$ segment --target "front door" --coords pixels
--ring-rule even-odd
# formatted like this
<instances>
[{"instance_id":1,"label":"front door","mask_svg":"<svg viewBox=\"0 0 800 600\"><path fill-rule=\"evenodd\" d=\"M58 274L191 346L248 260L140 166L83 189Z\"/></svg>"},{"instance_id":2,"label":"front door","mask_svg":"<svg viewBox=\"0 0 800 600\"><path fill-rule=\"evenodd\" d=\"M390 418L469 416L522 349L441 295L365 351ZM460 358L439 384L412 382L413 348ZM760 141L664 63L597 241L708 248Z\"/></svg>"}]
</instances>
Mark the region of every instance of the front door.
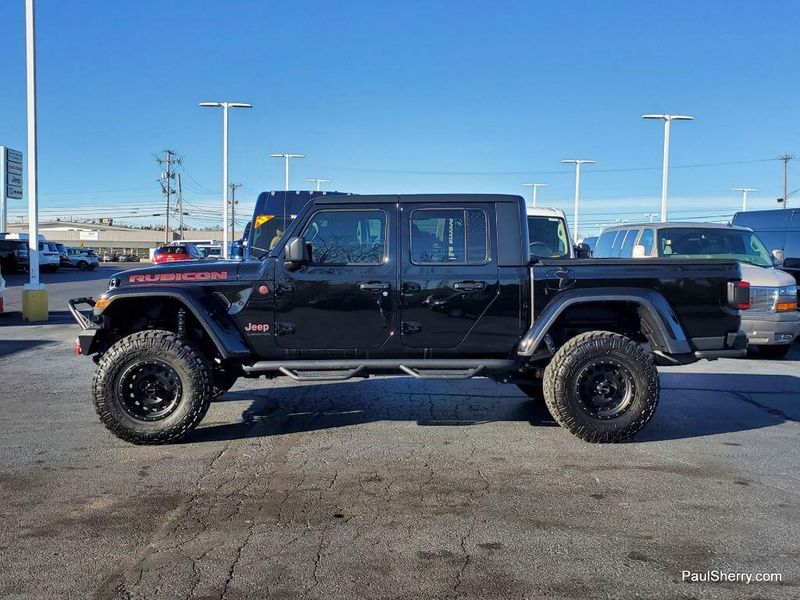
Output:
<instances>
[{"instance_id":1,"label":"front door","mask_svg":"<svg viewBox=\"0 0 800 600\"><path fill-rule=\"evenodd\" d=\"M308 215L301 234L312 247L311 262L295 271L288 271L280 259L276 268L275 293L275 338L278 346L289 349L377 349L389 340L396 326L397 265L396 258L396 207L393 203L366 206L355 204L329 208L322 206Z\"/></svg>"},{"instance_id":2,"label":"front door","mask_svg":"<svg viewBox=\"0 0 800 600\"><path fill-rule=\"evenodd\" d=\"M402 212L402 275L400 299L402 340L404 345L414 348L453 348L462 344L498 295L498 273L489 224L494 217L494 206L489 202L455 206L442 203L404 204Z\"/></svg>"}]
</instances>

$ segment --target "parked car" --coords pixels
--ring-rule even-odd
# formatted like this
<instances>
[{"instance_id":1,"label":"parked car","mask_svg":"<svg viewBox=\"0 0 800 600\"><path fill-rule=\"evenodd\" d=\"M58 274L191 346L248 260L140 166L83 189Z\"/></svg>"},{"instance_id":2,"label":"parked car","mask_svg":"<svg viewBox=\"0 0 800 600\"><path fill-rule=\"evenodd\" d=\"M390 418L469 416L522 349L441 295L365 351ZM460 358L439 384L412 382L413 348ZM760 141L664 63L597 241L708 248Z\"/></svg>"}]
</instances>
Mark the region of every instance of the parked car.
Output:
<instances>
[{"instance_id":1,"label":"parked car","mask_svg":"<svg viewBox=\"0 0 800 600\"><path fill-rule=\"evenodd\" d=\"M135 254L131 253L124 253L126 254L121 254L117 256L117 262L139 262L140 260L139 256Z\"/></svg>"},{"instance_id":2,"label":"parked car","mask_svg":"<svg viewBox=\"0 0 800 600\"><path fill-rule=\"evenodd\" d=\"M5 296L5 281L2 274L3 268L0 262L0 316L4 315L5 306L4 308Z\"/></svg>"},{"instance_id":3,"label":"parked car","mask_svg":"<svg viewBox=\"0 0 800 600\"><path fill-rule=\"evenodd\" d=\"M108 251L109 252L104 252L100 257L100 261L103 262L116 262L118 258L118 256L116 253Z\"/></svg>"},{"instance_id":4,"label":"parked car","mask_svg":"<svg viewBox=\"0 0 800 600\"><path fill-rule=\"evenodd\" d=\"M370 375L402 374L420 379L488 377L500 383L515 383L528 395L542 394L553 419L576 436L590 442L619 442L639 432L652 417L659 399L658 366L746 354L746 338L740 330L740 312L750 298L736 260L678 260L616 264L600 260L531 258L525 204L520 196L464 194L422 195L315 196L299 213L274 248L258 260L184 262L117 273L100 299L78 298L67 303L80 328L77 349L84 355L98 355L92 391L97 414L108 429L122 439L141 444L168 443L189 434L203 418L213 397L225 392L241 375L287 376L296 381L342 380ZM84 303L92 307L91 314L78 310Z\"/></svg>"},{"instance_id":5,"label":"parked car","mask_svg":"<svg viewBox=\"0 0 800 600\"><path fill-rule=\"evenodd\" d=\"M564 213L560 209L527 207L526 212L529 237L529 250L532 257L541 258L575 258L575 249L569 231Z\"/></svg>"},{"instance_id":6,"label":"parked car","mask_svg":"<svg viewBox=\"0 0 800 600\"><path fill-rule=\"evenodd\" d=\"M588 246L589 252L591 253L593 252L597 242L598 238L598 236L591 236L583 239L582 243Z\"/></svg>"},{"instance_id":7,"label":"parked car","mask_svg":"<svg viewBox=\"0 0 800 600\"><path fill-rule=\"evenodd\" d=\"M743 279L750 283L750 308L742 313L742 328L747 334L749 343L766 356L780 358L788 353L791 343L800 332L800 314L797 310L797 284L789 274L775 268L773 258L757 235L750 228L706 223L648 223L636 225L623 225L605 229L600 236L593 257L598 258L649 258L684 259L695 257L701 259L731 259L740 261Z\"/></svg>"},{"instance_id":8,"label":"parked car","mask_svg":"<svg viewBox=\"0 0 800 600\"><path fill-rule=\"evenodd\" d=\"M40 234L38 237L38 260L40 272L54 272L60 267L61 261L60 251L55 243L48 242L44 236ZM15 233L6 234L6 240L18 240L28 244L29 237L27 233Z\"/></svg>"},{"instance_id":9,"label":"parked car","mask_svg":"<svg viewBox=\"0 0 800 600\"><path fill-rule=\"evenodd\" d=\"M189 243L184 243L176 244L172 244L163 246L155 250L153 257L153 264L160 264L170 262L180 261L201 260L205 258L204 254L193 244Z\"/></svg>"},{"instance_id":10,"label":"parked car","mask_svg":"<svg viewBox=\"0 0 800 600\"><path fill-rule=\"evenodd\" d=\"M29 269L29 252L27 242L22 240L14 239L0 239L0 266L4 272L10 273Z\"/></svg>"},{"instance_id":11,"label":"parked car","mask_svg":"<svg viewBox=\"0 0 800 600\"><path fill-rule=\"evenodd\" d=\"M78 247L69 247L66 248L68 255L68 266L77 268L82 271L93 270L98 267L99 261L97 256L93 250L89 250Z\"/></svg>"},{"instance_id":12,"label":"parked car","mask_svg":"<svg viewBox=\"0 0 800 600\"><path fill-rule=\"evenodd\" d=\"M70 267L70 262L69 257L66 246L60 243L56 243L55 245L59 253L60 257L60 267Z\"/></svg>"},{"instance_id":13,"label":"parked car","mask_svg":"<svg viewBox=\"0 0 800 600\"><path fill-rule=\"evenodd\" d=\"M800 209L776 209L774 210L736 212L733 218L733 225L748 227L754 231L769 250L773 252L781 268L792 274L796 281L800 284Z\"/></svg>"}]
</instances>

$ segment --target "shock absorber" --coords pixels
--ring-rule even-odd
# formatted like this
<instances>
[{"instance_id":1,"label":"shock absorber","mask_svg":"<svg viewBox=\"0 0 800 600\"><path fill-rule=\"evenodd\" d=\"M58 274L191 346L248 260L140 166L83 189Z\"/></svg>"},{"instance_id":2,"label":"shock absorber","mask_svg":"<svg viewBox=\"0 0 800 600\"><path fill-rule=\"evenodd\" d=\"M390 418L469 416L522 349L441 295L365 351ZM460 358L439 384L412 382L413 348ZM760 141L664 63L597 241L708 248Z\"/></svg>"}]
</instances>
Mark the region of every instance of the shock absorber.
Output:
<instances>
[{"instance_id":1,"label":"shock absorber","mask_svg":"<svg viewBox=\"0 0 800 600\"><path fill-rule=\"evenodd\" d=\"M185 333L186 315L185 309L182 307L178 309L177 318L177 330L178 336L182 338L185 337Z\"/></svg>"}]
</instances>

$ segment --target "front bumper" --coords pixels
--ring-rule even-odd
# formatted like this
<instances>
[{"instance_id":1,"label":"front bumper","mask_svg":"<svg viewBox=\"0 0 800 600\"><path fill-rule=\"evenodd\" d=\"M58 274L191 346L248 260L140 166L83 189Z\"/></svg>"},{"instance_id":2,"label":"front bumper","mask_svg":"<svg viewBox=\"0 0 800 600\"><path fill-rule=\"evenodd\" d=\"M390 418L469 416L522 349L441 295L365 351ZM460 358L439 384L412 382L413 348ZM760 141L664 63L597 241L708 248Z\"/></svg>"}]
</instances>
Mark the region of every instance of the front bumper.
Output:
<instances>
[{"instance_id":1,"label":"front bumper","mask_svg":"<svg viewBox=\"0 0 800 600\"><path fill-rule=\"evenodd\" d=\"M791 343L800 333L800 312L795 311L782 313L770 313L755 315L743 315L741 325L747 336L749 345L778 345Z\"/></svg>"},{"instance_id":2,"label":"front bumper","mask_svg":"<svg viewBox=\"0 0 800 600\"><path fill-rule=\"evenodd\" d=\"M99 324L93 321L79 310L77 306L87 305L93 308L96 302L91 298L77 298L68 301L68 309L78 324L81 328L76 341L76 349L81 354L88 355L93 353L98 334L101 328Z\"/></svg>"}]
</instances>

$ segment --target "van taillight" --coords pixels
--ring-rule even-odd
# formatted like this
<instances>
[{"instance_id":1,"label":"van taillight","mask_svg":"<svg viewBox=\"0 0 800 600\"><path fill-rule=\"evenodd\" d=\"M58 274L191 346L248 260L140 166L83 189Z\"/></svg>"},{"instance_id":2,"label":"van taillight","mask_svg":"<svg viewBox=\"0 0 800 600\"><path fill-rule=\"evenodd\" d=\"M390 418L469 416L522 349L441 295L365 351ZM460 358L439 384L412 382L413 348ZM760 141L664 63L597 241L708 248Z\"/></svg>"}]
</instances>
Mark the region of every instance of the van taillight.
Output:
<instances>
[{"instance_id":1,"label":"van taillight","mask_svg":"<svg viewBox=\"0 0 800 600\"><path fill-rule=\"evenodd\" d=\"M750 284L746 281L732 281L728 283L728 304L732 307L741 310L746 310L750 309Z\"/></svg>"}]
</instances>

